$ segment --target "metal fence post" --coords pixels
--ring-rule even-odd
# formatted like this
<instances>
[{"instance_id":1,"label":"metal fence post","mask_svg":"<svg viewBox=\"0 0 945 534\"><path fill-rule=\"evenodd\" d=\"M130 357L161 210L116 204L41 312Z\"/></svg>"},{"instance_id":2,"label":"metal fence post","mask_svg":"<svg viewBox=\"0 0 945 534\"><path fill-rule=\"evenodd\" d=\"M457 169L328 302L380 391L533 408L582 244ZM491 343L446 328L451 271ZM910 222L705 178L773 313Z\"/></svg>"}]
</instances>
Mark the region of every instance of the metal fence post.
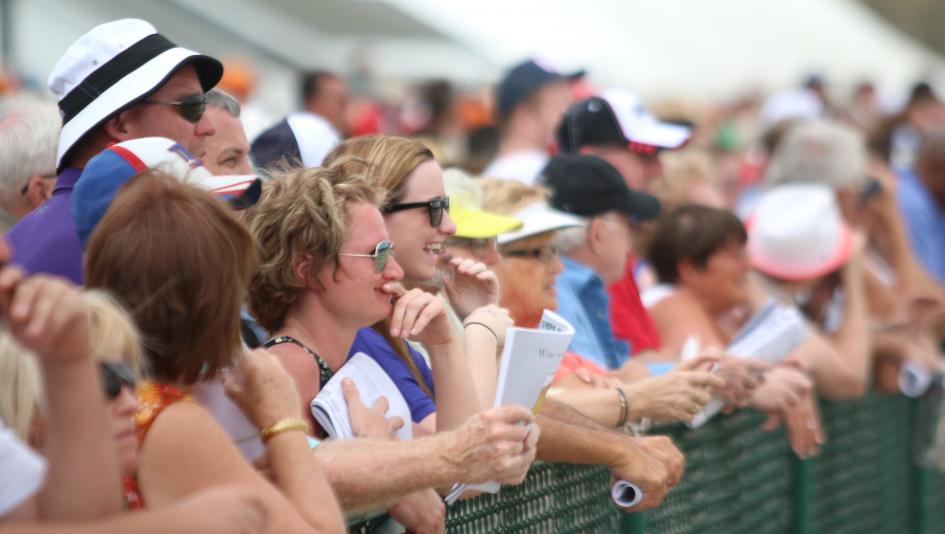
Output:
<instances>
[{"instance_id":1,"label":"metal fence post","mask_svg":"<svg viewBox=\"0 0 945 534\"><path fill-rule=\"evenodd\" d=\"M644 534L646 521L645 514L641 512L635 513L622 513L620 521L620 534Z\"/></svg>"},{"instance_id":2,"label":"metal fence post","mask_svg":"<svg viewBox=\"0 0 945 534\"><path fill-rule=\"evenodd\" d=\"M793 529L794 534L812 534L811 515L812 515L811 506L811 462L816 461L813 459L801 459L792 453L788 452L791 454L794 473L793 503L794 513L793 518L794 522Z\"/></svg>"}]
</instances>

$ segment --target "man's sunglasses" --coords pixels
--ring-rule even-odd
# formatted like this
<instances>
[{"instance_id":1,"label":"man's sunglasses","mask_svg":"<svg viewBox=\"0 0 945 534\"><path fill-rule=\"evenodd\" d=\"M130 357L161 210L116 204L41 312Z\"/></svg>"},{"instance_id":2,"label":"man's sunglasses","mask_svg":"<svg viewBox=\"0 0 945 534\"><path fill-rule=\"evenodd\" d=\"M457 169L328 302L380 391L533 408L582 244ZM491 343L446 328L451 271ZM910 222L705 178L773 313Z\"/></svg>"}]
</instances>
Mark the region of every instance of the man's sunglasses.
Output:
<instances>
[{"instance_id":1,"label":"man's sunglasses","mask_svg":"<svg viewBox=\"0 0 945 534\"><path fill-rule=\"evenodd\" d=\"M544 246L540 247L527 249L522 249L504 250L500 252L503 257L515 257L536 259L542 262L549 262L559 257L559 252L557 248L553 246Z\"/></svg>"},{"instance_id":2,"label":"man's sunglasses","mask_svg":"<svg viewBox=\"0 0 945 534\"><path fill-rule=\"evenodd\" d=\"M363 257L373 258L374 262L374 269L376 273L380 273L384 271L387 265L389 259L393 253L394 249L394 243L388 240L378 242L375 247L374 252L370 254L354 253L339 253L338 256Z\"/></svg>"},{"instance_id":3,"label":"man's sunglasses","mask_svg":"<svg viewBox=\"0 0 945 534\"><path fill-rule=\"evenodd\" d=\"M129 387L133 392L136 384L135 374L127 363L105 362L100 362L100 374L104 392L109 401L115 400L119 395L124 387Z\"/></svg>"},{"instance_id":4,"label":"man's sunglasses","mask_svg":"<svg viewBox=\"0 0 945 534\"><path fill-rule=\"evenodd\" d=\"M141 101L142 103L173 106L176 107L181 116L186 120L192 123L198 122L202 117L206 108L206 100L205 95L190 95L183 97L178 101L165 101L149 99Z\"/></svg>"},{"instance_id":5,"label":"man's sunglasses","mask_svg":"<svg viewBox=\"0 0 945 534\"><path fill-rule=\"evenodd\" d=\"M443 197L439 197L423 202L405 203L388 205L384 209L384 213L392 213L405 210L421 208L428 209L430 223L434 228L439 227L442 221L444 211L448 213L450 204L448 195Z\"/></svg>"}]
</instances>

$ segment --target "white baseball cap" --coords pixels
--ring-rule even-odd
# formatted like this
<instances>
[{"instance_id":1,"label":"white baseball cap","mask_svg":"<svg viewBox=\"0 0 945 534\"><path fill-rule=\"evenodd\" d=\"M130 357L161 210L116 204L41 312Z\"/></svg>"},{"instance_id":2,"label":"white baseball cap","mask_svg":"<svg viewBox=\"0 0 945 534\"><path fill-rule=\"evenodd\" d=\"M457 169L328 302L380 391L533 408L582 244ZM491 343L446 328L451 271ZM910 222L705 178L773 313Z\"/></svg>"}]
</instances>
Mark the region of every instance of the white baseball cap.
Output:
<instances>
[{"instance_id":1,"label":"white baseball cap","mask_svg":"<svg viewBox=\"0 0 945 534\"><path fill-rule=\"evenodd\" d=\"M63 159L84 135L116 114L143 99L158 89L183 65L193 63L204 92L213 87L222 76L223 66L218 60L175 45L161 34L148 22L138 19L122 19L96 26L72 44L55 65L48 80L48 87L57 98L63 122L57 153L57 168L61 168Z\"/></svg>"}]
</instances>

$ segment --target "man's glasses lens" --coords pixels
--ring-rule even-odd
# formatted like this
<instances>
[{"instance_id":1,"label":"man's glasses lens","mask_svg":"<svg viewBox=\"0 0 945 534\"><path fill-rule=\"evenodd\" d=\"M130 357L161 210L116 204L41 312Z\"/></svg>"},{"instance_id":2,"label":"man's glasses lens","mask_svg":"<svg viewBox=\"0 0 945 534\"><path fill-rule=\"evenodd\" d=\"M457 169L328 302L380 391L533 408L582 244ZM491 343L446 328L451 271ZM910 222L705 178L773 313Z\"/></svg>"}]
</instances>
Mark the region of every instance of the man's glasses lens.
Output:
<instances>
[{"instance_id":1,"label":"man's glasses lens","mask_svg":"<svg viewBox=\"0 0 945 534\"><path fill-rule=\"evenodd\" d=\"M186 120L192 123L198 122L202 117L205 111L206 105L206 100L204 95L188 95L175 102L149 99L143 101L144 103L173 106L177 108L181 116Z\"/></svg>"},{"instance_id":2,"label":"man's glasses lens","mask_svg":"<svg viewBox=\"0 0 945 534\"><path fill-rule=\"evenodd\" d=\"M107 399L111 401L118 397L123 387L127 386L133 390L136 383L134 373L130 367L126 363L104 362L100 362L100 373L104 391Z\"/></svg>"},{"instance_id":3,"label":"man's glasses lens","mask_svg":"<svg viewBox=\"0 0 945 534\"><path fill-rule=\"evenodd\" d=\"M205 111L206 105L205 97L202 95L191 95L180 99L178 109L183 117L190 122L195 123L201 119Z\"/></svg>"}]
</instances>

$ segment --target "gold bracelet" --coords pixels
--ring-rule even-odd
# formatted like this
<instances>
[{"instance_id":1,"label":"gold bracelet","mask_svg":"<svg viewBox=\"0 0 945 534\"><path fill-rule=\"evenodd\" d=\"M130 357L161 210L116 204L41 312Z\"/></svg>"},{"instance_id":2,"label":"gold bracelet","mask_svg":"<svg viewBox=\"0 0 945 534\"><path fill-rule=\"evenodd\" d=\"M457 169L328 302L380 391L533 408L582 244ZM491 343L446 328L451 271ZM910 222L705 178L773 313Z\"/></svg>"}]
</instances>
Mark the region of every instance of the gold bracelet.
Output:
<instances>
[{"instance_id":1,"label":"gold bracelet","mask_svg":"<svg viewBox=\"0 0 945 534\"><path fill-rule=\"evenodd\" d=\"M295 418L288 418L286 419L282 419L266 427L260 432L260 436L263 442L266 443L274 436L280 433L293 430L300 430L304 432L308 431L309 427L307 422L303 420Z\"/></svg>"},{"instance_id":2,"label":"gold bracelet","mask_svg":"<svg viewBox=\"0 0 945 534\"><path fill-rule=\"evenodd\" d=\"M618 422L616 426L621 427L627 423L629 407L629 402L627 397L624 391L619 387L615 388L618 395L618 400L620 408L620 414Z\"/></svg>"}]
</instances>

